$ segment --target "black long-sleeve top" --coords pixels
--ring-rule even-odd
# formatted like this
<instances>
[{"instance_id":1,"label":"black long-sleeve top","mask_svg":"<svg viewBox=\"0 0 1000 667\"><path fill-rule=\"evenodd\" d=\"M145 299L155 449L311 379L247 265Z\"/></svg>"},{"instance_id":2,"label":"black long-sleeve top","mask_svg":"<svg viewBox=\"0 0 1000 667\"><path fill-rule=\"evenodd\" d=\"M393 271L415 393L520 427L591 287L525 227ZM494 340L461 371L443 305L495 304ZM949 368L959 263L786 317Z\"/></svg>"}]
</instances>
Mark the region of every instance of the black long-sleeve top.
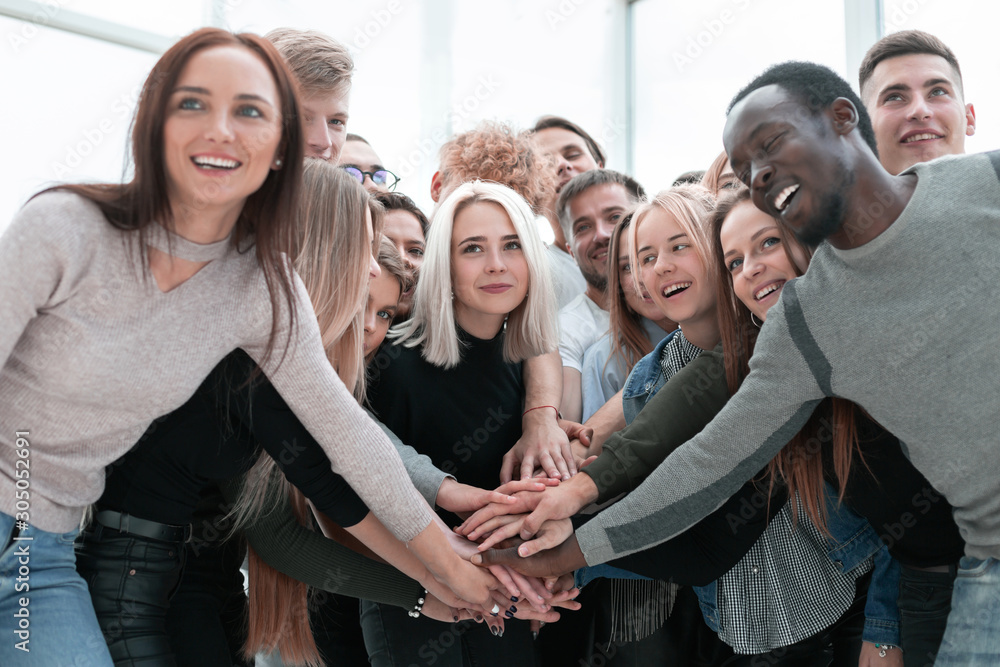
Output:
<instances>
[{"instance_id":1,"label":"black long-sleeve top","mask_svg":"<svg viewBox=\"0 0 1000 667\"><path fill-rule=\"evenodd\" d=\"M263 450L273 458L289 480L321 510L342 526L353 526L367 515L368 509L342 477L333 472L329 459L270 383L261 375L248 384L256 365L246 353L238 349L226 357L209 375L190 400L177 410L154 421L133 449L108 468L105 491L98 503L99 508L125 512L141 518L173 525L184 525L190 522L203 491L216 484L246 472Z\"/></svg>"},{"instance_id":2,"label":"black long-sleeve top","mask_svg":"<svg viewBox=\"0 0 1000 667\"><path fill-rule=\"evenodd\" d=\"M502 457L521 437L521 414L524 392L521 364L505 362L503 358L503 330L491 340L478 339L459 329L458 333L462 348L461 362L450 370L435 366L422 358L421 349L395 345L388 348L391 353L385 355L389 362L375 374L368 386L368 398L375 415L405 443L429 457L437 468L456 477L459 482L491 490L498 485ZM440 510L444 522L454 525L460 523L454 515Z\"/></svg>"},{"instance_id":3,"label":"black long-sleeve top","mask_svg":"<svg viewBox=\"0 0 1000 667\"><path fill-rule=\"evenodd\" d=\"M855 455L848 476L844 499L845 504L856 513L866 518L878 533L893 557L904 565L920 568L956 564L964 553L965 544L954 520L951 506L905 456L899 440L870 419L858 419L858 437L864 464ZM839 489L835 475L830 447L823 447L824 472L829 482Z\"/></svg>"},{"instance_id":4,"label":"black long-sleeve top","mask_svg":"<svg viewBox=\"0 0 1000 667\"><path fill-rule=\"evenodd\" d=\"M769 482L759 474L760 481L748 482L718 509L687 531L652 548L609 561L610 565L652 578L667 579L681 585L704 586L720 578L735 566L758 540L774 517L787 503L788 498L784 484L774 484L773 494L769 497Z\"/></svg>"}]
</instances>

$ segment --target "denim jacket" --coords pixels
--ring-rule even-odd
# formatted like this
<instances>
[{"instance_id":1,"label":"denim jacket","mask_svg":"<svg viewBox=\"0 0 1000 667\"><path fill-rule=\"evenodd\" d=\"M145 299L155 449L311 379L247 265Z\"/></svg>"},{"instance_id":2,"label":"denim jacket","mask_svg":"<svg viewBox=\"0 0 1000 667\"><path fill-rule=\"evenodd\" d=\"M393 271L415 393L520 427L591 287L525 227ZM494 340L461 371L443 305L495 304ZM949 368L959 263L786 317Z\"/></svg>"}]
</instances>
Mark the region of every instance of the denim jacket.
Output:
<instances>
[{"instance_id":1,"label":"denim jacket","mask_svg":"<svg viewBox=\"0 0 1000 667\"><path fill-rule=\"evenodd\" d=\"M626 423L631 423L646 404L658 391L665 384L666 380L660 362L665 347L676 335L677 329L663 338L650 353L637 362L628 376L624 385L622 398L624 415Z\"/></svg>"},{"instance_id":2,"label":"denim jacket","mask_svg":"<svg viewBox=\"0 0 1000 667\"><path fill-rule=\"evenodd\" d=\"M866 564L869 558L873 558L873 569L866 602L863 641L899 645L899 615L897 605L900 565L890 555L874 529L862 518L838 502L836 489L826 483L826 504L828 519L827 555L842 573L847 573ZM623 389L623 407L625 419L629 424L666 381L660 362L664 348L673 337L675 331L662 340L651 353L642 358L629 374ZM715 631L720 630L717 603L717 581L706 586L693 588L698 596L705 621Z\"/></svg>"}]
</instances>

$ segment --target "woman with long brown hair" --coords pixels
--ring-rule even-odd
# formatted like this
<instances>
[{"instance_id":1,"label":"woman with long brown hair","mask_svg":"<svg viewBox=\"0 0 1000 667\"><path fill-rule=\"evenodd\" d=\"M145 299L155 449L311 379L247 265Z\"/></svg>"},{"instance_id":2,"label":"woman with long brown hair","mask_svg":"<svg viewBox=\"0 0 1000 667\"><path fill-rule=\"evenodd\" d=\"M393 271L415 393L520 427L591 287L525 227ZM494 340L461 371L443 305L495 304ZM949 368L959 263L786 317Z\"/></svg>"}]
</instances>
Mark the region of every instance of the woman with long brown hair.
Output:
<instances>
[{"instance_id":1,"label":"woman with long brown hair","mask_svg":"<svg viewBox=\"0 0 1000 667\"><path fill-rule=\"evenodd\" d=\"M85 586L73 566L72 544L84 507L101 496L106 466L130 449L153 419L181 405L223 356L239 346L247 350L376 513L446 580L463 590L463 597L486 601L490 579L462 568L449 575L444 534L429 525L432 513L413 488L390 442L364 415L327 362L312 315L308 299L283 259L301 176L302 148L294 87L275 49L258 37L207 28L182 39L156 63L142 90L133 130L134 179L125 184L63 186L37 196L22 209L0 240L0 254L5 270L0 281L0 421L9 426L0 434L3 456L0 572L16 571L18 549L31 540L31 621L23 651L7 642L0 649L0 660L41 665L62 664L78 656L94 665L110 663ZM24 606L13 587L0 591L0 611L13 617ZM371 465L399 483L372 485Z\"/></svg>"}]
</instances>

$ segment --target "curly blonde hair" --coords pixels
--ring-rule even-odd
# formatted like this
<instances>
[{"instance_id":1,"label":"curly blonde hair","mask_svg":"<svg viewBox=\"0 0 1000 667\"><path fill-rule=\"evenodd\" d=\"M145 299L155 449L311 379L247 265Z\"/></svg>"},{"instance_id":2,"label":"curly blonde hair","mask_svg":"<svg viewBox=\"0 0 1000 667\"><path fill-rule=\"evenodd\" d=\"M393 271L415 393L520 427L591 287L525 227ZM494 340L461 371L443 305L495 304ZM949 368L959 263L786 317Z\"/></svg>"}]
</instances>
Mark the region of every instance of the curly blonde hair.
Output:
<instances>
[{"instance_id":1,"label":"curly blonde hair","mask_svg":"<svg viewBox=\"0 0 1000 667\"><path fill-rule=\"evenodd\" d=\"M508 124L488 121L482 123L472 130L455 136L441 147L439 172L444 182L441 194L442 201L456 188L463 183L477 180L494 182L508 187L516 192L526 200L536 215L543 211L544 203L554 195L557 182L555 170L551 168L550 159L539 150L531 132L517 130Z\"/></svg>"}]
</instances>

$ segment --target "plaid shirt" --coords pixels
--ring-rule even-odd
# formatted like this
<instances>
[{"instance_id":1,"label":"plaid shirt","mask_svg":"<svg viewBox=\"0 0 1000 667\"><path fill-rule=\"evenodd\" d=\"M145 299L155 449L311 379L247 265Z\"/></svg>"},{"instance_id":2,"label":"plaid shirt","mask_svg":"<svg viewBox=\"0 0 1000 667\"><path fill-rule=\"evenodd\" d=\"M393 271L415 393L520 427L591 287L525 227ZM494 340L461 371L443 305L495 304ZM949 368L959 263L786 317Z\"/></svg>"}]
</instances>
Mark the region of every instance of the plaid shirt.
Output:
<instances>
[{"instance_id":1,"label":"plaid shirt","mask_svg":"<svg viewBox=\"0 0 1000 667\"><path fill-rule=\"evenodd\" d=\"M719 637L739 654L762 653L798 642L833 625L855 600L856 580L871 570L873 565L871 556L849 572L843 573L827 554L827 541L799 505L797 526L793 527L790 501L774 518L760 538L735 567L718 580L716 597L719 616Z\"/></svg>"}]
</instances>

